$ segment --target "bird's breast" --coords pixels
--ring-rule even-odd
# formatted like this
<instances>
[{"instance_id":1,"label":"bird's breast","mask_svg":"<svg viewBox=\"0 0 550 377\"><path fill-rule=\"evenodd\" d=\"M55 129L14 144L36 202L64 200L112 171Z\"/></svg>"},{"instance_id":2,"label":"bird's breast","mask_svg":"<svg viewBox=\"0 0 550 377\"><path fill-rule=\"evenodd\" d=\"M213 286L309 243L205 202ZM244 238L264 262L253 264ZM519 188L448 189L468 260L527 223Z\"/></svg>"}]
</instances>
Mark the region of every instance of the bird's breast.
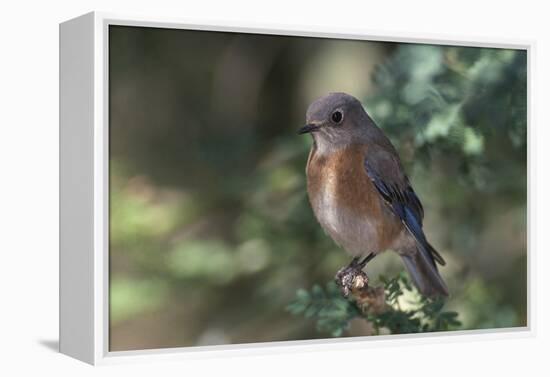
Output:
<instances>
[{"instance_id":1,"label":"bird's breast","mask_svg":"<svg viewBox=\"0 0 550 377\"><path fill-rule=\"evenodd\" d=\"M390 245L392 239L401 229L400 223L396 223L395 219L388 211L379 194L366 174L363 163L365 152L363 147L347 147L349 148L334 151L329 154L318 154L313 150L308 161L307 169L308 193L311 205L316 217L323 228L337 244L341 246L352 255L357 256L373 251L382 251Z\"/></svg>"}]
</instances>

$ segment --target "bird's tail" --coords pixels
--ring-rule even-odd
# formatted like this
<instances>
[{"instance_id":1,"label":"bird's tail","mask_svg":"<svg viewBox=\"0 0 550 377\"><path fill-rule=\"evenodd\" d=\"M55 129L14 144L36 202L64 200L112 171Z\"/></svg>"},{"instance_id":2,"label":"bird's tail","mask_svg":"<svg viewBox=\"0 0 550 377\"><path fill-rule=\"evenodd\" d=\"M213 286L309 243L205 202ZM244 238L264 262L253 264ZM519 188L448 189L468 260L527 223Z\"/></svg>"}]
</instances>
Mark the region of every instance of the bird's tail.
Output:
<instances>
[{"instance_id":1,"label":"bird's tail","mask_svg":"<svg viewBox=\"0 0 550 377\"><path fill-rule=\"evenodd\" d=\"M419 244L416 252L408 255L401 255L407 270L414 284L423 295L431 298L441 296L448 296L449 294L447 286L440 275L435 264L432 252L427 250ZM429 244L427 246L431 247Z\"/></svg>"}]
</instances>

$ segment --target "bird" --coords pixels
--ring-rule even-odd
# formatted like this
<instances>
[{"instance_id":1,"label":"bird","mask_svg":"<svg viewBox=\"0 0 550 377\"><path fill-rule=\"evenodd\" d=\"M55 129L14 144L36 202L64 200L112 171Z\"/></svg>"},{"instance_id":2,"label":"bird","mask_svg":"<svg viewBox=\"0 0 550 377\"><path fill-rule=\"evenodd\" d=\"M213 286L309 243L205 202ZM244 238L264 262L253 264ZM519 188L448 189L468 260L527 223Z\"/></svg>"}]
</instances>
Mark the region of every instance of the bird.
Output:
<instances>
[{"instance_id":1,"label":"bird","mask_svg":"<svg viewBox=\"0 0 550 377\"><path fill-rule=\"evenodd\" d=\"M449 295L449 290L438 270L437 264L445 265L445 260L428 241L423 229L424 209L409 180L396 149L388 138L367 113L360 101L351 95L340 92L327 94L311 103L306 112L306 124L298 130L298 134L311 134L312 143L306 166L307 194L315 216L321 226L334 242L353 257L349 265L338 272L336 279L346 297L349 293L354 276L362 272L368 262L383 251L392 250L399 254L412 281L421 294L429 298L445 297Z\"/></svg>"}]
</instances>

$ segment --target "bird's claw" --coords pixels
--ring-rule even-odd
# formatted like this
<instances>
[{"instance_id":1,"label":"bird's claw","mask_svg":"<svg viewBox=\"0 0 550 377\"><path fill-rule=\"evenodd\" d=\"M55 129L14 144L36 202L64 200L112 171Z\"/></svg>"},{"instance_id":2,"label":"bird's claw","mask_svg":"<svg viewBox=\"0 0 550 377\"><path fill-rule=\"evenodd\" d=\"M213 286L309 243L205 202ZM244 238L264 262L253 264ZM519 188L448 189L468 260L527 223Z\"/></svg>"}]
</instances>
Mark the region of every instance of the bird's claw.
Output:
<instances>
[{"instance_id":1,"label":"bird's claw","mask_svg":"<svg viewBox=\"0 0 550 377\"><path fill-rule=\"evenodd\" d=\"M350 293L355 290L359 290L362 289L368 285L368 279L367 274L362 270L365 264L359 263L354 259L349 265L340 269L335 276L336 284L340 287L342 294L345 298L349 297Z\"/></svg>"}]
</instances>

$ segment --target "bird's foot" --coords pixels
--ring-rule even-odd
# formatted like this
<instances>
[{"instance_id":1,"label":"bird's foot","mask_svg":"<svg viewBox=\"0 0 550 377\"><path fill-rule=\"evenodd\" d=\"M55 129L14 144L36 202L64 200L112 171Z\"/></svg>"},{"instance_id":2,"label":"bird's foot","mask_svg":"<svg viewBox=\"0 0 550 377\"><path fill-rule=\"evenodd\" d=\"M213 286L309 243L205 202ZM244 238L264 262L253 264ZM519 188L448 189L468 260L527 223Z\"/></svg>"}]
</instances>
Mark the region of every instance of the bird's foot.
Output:
<instances>
[{"instance_id":1,"label":"bird's foot","mask_svg":"<svg viewBox=\"0 0 550 377\"><path fill-rule=\"evenodd\" d=\"M368 286L368 276L363 270L367 262L372 258L367 257L362 261L360 263L359 258L355 258L351 261L349 265L340 269L335 276L335 281L339 286L344 297L348 297L352 291L360 290Z\"/></svg>"}]
</instances>

